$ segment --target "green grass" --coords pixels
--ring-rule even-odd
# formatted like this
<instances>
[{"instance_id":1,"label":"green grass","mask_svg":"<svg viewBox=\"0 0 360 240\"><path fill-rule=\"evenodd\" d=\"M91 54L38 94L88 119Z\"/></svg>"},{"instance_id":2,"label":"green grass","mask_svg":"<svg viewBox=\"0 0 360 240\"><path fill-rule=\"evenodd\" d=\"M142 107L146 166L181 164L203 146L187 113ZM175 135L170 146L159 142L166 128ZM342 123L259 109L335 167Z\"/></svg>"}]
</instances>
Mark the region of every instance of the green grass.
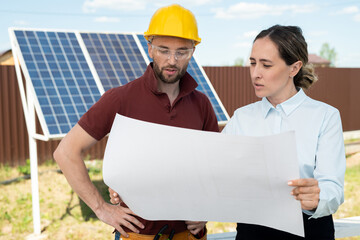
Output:
<instances>
[{"instance_id":1,"label":"green grass","mask_svg":"<svg viewBox=\"0 0 360 240\"><path fill-rule=\"evenodd\" d=\"M334 217L337 218L341 218L355 216L360 216L360 165L355 165L357 166L350 167L346 170L345 181L345 201L340 207L338 211L335 215Z\"/></svg>"},{"instance_id":2,"label":"green grass","mask_svg":"<svg viewBox=\"0 0 360 240\"><path fill-rule=\"evenodd\" d=\"M360 216L360 165L356 165L351 167L347 168L345 176L345 199L344 203L340 206L338 210L334 215L334 219L343 218L347 217ZM342 238L344 240L360 240L360 236L358 236L354 237Z\"/></svg>"},{"instance_id":3,"label":"green grass","mask_svg":"<svg viewBox=\"0 0 360 240\"><path fill-rule=\"evenodd\" d=\"M42 233L47 237L43 239L111 239L112 228L105 224L95 218L95 214L82 202L72 190L63 175L52 170L56 170L58 165L47 163L39 167L39 188L41 220ZM32 212L31 181L21 179L8 185L0 185L0 239L24 239L33 232ZM101 165L101 161L88 161L87 166L92 180L101 192L105 199L109 199L106 185L102 182ZM22 174L17 167L12 169L7 166L0 166L0 171L1 181L12 178L20 177Z\"/></svg>"},{"instance_id":4,"label":"green grass","mask_svg":"<svg viewBox=\"0 0 360 240\"><path fill-rule=\"evenodd\" d=\"M55 171L49 171L57 169L57 165L50 161L45 164L39 166L39 189L41 216L41 225L44 239L70 239L74 240L81 239L113 239L112 228L98 220L95 215L77 196L72 190L63 175ZM24 239L33 232L31 190L31 181L22 179L7 185L0 185L0 240ZM360 216L360 164L347 168L345 179L345 201L333 218L341 218L355 216ZM86 163L90 177L105 199L109 199L106 185L103 183L101 169L102 161L87 161ZM207 225L209 233L213 233L230 232L235 231L236 227L235 223L229 223L209 222ZM22 176L18 169L7 166L0 166L0 181ZM344 238L344 240L360 240L360 236L351 238Z\"/></svg>"},{"instance_id":5,"label":"green grass","mask_svg":"<svg viewBox=\"0 0 360 240\"><path fill-rule=\"evenodd\" d=\"M344 139L344 143L347 144L356 142L360 142L360 139L358 138L353 138L345 140Z\"/></svg>"},{"instance_id":6,"label":"green grass","mask_svg":"<svg viewBox=\"0 0 360 240\"><path fill-rule=\"evenodd\" d=\"M17 167L17 168L19 172L20 173L24 175L29 175L30 173L30 159L28 159L27 158L26 163L25 165L21 165Z\"/></svg>"}]
</instances>

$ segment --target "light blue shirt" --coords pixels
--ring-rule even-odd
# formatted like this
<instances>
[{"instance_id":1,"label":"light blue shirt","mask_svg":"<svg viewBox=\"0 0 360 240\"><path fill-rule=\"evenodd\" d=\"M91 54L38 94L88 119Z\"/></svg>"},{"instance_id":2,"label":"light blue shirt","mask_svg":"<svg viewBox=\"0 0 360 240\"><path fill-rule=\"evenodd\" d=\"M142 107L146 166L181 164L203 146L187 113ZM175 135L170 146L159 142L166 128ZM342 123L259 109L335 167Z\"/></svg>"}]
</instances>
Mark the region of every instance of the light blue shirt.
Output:
<instances>
[{"instance_id":1,"label":"light blue shirt","mask_svg":"<svg viewBox=\"0 0 360 240\"><path fill-rule=\"evenodd\" d=\"M316 212L303 210L306 214L310 215L314 218L325 216L335 213L338 208L344 201L344 177L346 165L342 127L339 111L335 108L322 102L317 101L309 98L301 88L296 95L275 107L265 98L260 101L247 105L236 110L234 114L222 132L226 134L252 136L263 136L281 133L287 131L294 130L296 138L298 158L301 178L314 178L318 180L320 189L320 199Z\"/></svg>"}]
</instances>

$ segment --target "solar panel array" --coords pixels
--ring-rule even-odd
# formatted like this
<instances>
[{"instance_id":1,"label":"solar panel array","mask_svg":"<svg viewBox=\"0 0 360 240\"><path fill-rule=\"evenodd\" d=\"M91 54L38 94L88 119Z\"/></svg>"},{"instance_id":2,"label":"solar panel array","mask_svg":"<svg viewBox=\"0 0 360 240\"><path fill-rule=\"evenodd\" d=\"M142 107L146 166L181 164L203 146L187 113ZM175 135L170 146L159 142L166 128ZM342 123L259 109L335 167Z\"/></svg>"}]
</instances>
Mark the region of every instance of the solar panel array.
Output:
<instances>
[{"instance_id":1,"label":"solar panel array","mask_svg":"<svg viewBox=\"0 0 360 240\"><path fill-rule=\"evenodd\" d=\"M24 76L28 74L36 95L35 103L39 118L44 118L47 129L43 129L45 135L52 137L66 134L77 122L82 115L99 99L104 90L123 85L141 76L145 71L150 58L147 51L147 43L143 35L139 34L93 33L67 31L29 30L23 29L10 29L10 35L17 42L15 51L19 49L18 54L23 65ZM192 57L188 67L188 71L198 83L198 89L208 96L214 108L218 121L227 121L228 117L219 100L216 98L210 83L202 69Z\"/></svg>"}]
</instances>

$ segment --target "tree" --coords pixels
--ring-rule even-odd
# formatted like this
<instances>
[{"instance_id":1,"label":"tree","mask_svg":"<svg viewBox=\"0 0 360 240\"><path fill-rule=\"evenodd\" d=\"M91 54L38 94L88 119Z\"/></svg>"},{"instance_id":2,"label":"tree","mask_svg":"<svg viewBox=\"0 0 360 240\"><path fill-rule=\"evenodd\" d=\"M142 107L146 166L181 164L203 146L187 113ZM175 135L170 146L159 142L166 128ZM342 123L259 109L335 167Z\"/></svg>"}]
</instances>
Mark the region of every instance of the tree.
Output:
<instances>
[{"instance_id":1,"label":"tree","mask_svg":"<svg viewBox=\"0 0 360 240\"><path fill-rule=\"evenodd\" d=\"M244 65L244 61L243 58L239 58L241 57L237 58L236 57L234 64L234 66L243 66Z\"/></svg>"},{"instance_id":2,"label":"tree","mask_svg":"<svg viewBox=\"0 0 360 240\"><path fill-rule=\"evenodd\" d=\"M330 60L330 66L335 66L335 63L337 59L337 54L335 50L335 48L330 48L329 44L328 43L324 43L321 48L320 52L320 56L323 58L328 60L329 62Z\"/></svg>"}]
</instances>

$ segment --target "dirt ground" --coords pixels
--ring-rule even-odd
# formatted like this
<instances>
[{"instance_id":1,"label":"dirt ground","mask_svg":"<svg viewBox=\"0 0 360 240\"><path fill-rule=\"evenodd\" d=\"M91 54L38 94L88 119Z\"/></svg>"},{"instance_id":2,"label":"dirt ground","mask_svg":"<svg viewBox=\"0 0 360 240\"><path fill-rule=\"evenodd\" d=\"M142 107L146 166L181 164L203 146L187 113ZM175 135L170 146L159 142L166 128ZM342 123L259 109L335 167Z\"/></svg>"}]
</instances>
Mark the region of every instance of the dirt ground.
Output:
<instances>
[{"instance_id":1,"label":"dirt ground","mask_svg":"<svg viewBox=\"0 0 360 240\"><path fill-rule=\"evenodd\" d=\"M358 152L353 154L347 158L346 167L350 167L358 165L360 165L360 152Z\"/></svg>"}]
</instances>

